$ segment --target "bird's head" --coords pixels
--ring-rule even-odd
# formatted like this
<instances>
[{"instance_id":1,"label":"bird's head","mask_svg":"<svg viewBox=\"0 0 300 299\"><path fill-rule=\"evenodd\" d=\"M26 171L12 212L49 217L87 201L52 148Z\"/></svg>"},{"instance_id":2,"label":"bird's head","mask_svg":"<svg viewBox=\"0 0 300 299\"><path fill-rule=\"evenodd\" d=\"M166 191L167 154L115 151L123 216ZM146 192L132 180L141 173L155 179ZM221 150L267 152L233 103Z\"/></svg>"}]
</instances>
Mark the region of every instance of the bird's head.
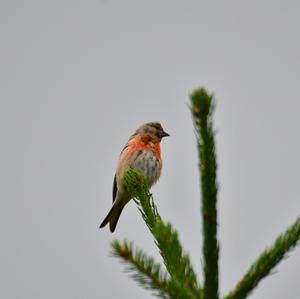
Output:
<instances>
[{"instance_id":1,"label":"bird's head","mask_svg":"<svg viewBox=\"0 0 300 299\"><path fill-rule=\"evenodd\" d=\"M158 122L150 122L142 125L137 129L136 134L142 135L141 136L142 138L146 138L150 141L156 142L160 142L163 137L171 136L169 134L164 131L160 123Z\"/></svg>"}]
</instances>

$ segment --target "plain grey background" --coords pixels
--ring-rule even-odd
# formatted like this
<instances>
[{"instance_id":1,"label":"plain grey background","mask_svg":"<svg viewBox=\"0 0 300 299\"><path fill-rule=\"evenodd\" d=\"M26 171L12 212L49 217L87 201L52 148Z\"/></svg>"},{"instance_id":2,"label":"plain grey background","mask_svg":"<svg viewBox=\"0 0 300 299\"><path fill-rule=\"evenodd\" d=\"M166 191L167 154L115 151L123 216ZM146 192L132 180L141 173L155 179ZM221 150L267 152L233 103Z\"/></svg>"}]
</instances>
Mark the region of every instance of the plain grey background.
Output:
<instances>
[{"instance_id":1,"label":"plain grey background","mask_svg":"<svg viewBox=\"0 0 300 299\"><path fill-rule=\"evenodd\" d=\"M161 215L173 224L201 279L201 226L196 144L188 104L188 94L201 84L215 93L217 101L215 121L218 161L219 201L220 273L221 295L231 290L261 251L299 217L300 121L299 83L300 71L300 5L295 1L112 1L10 1L0 0L0 32L1 36L0 63L1 196L0 219L1 240L0 263L0 297L5 299L66 298L74 299L111 298L152 298L151 293L142 289L123 272L125 266L109 256L111 242L114 238L134 240L135 244L160 260L154 243L134 204L128 204L113 235L106 229L99 231L98 226L110 208L112 182L118 157L129 135L143 122L159 120L171 137L162 141L164 168L160 181L152 190ZM255 299L276 298L296 299L300 297L299 275L300 251L298 246L276 269L275 274L265 279L250 297Z\"/></svg>"}]
</instances>

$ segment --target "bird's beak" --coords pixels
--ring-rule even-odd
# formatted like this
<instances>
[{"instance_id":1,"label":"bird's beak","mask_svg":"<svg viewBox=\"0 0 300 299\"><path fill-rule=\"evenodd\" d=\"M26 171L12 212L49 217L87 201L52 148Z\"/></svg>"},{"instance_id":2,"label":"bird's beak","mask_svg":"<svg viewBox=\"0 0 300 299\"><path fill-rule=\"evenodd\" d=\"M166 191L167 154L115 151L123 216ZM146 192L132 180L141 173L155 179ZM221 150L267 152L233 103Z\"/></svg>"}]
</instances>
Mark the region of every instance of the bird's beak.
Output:
<instances>
[{"instance_id":1,"label":"bird's beak","mask_svg":"<svg viewBox=\"0 0 300 299\"><path fill-rule=\"evenodd\" d=\"M171 136L169 134L164 131L162 133L162 137L164 137Z\"/></svg>"}]
</instances>

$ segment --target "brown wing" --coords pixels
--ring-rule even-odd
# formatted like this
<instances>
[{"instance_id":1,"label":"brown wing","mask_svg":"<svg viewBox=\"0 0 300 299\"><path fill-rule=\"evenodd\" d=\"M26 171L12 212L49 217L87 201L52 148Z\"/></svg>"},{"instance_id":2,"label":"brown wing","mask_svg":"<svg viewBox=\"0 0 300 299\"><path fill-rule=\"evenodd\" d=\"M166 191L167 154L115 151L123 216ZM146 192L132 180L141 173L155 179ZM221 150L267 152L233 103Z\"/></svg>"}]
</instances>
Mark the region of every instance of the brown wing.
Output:
<instances>
[{"instance_id":1,"label":"brown wing","mask_svg":"<svg viewBox=\"0 0 300 299\"><path fill-rule=\"evenodd\" d=\"M112 199L113 204L116 199L117 189L116 175L115 175L113 183L112 198ZM120 154L121 155L125 149L126 149L128 145L126 144L124 148L122 150Z\"/></svg>"}]
</instances>

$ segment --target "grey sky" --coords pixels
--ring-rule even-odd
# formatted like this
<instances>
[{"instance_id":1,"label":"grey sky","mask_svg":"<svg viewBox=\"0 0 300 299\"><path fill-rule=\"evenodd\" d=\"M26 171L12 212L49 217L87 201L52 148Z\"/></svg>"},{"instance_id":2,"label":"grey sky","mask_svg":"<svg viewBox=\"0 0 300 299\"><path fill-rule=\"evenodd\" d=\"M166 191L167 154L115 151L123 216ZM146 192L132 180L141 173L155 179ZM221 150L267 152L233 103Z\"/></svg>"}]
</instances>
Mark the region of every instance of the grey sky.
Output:
<instances>
[{"instance_id":1,"label":"grey sky","mask_svg":"<svg viewBox=\"0 0 300 299\"><path fill-rule=\"evenodd\" d=\"M227 1L220 2L188 1L10 1L0 0L0 73L1 189L0 225L1 235L0 276L0 297L7 299L68 298L72 299L127 298L152 298L150 293L142 289L123 272L124 266L109 256L110 242L113 238L134 240L137 245L159 259L154 243L134 204L130 203L123 212L117 230L113 235L106 229L99 231L98 225L110 208L112 182L118 156L128 137L142 122L159 120L171 137L162 142L164 167L161 179L152 190L161 216L173 223L201 278L201 227L199 213L199 194L196 145L188 106L188 93L201 84L215 93L217 100L215 119L219 170L219 232L221 248L220 274L222 295L230 290L265 246L269 244L300 215L299 194L300 145L299 130L300 31L299 4L295 1ZM300 249L296 248L278 268L278 272L262 282L251 298L300 299L299 273Z\"/></svg>"}]
</instances>

